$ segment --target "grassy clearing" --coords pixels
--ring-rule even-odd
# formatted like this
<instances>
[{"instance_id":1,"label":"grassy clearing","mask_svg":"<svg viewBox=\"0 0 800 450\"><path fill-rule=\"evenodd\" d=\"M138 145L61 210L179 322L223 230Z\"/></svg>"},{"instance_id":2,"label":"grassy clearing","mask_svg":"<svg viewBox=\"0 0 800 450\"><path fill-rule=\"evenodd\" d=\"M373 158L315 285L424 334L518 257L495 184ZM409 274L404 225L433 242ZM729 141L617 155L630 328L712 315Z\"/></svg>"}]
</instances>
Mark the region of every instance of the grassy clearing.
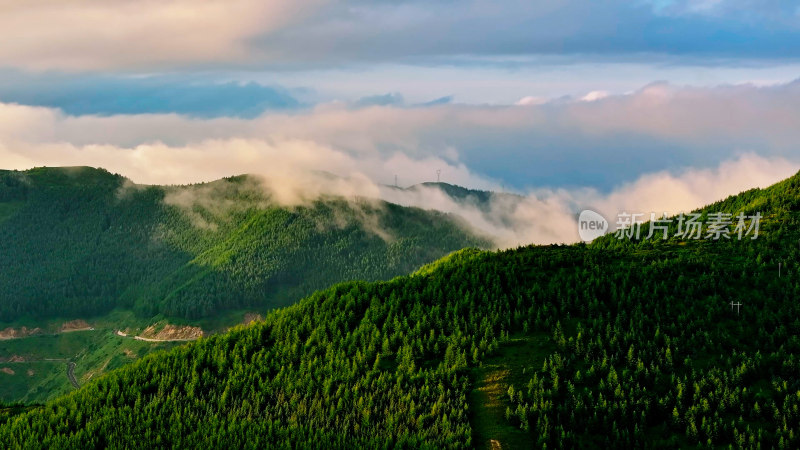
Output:
<instances>
[{"instance_id":1,"label":"grassy clearing","mask_svg":"<svg viewBox=\"0 0 800 450\"><path fill-rule=\"evenodd\" d=\"M0 402L22 401L28 403L41 401L50 396L68 392L68 381L66 377L66 362L55 362L44 361L40 362L0 363Z\"/></svg>"},{"instance_id":2,"label":"grassy clearing","mask_svg":"<svg viewBox=\"0 0 800 450\"><path fill-rule=\"evenodd\" d=\"M501 346L497 353L489 358L473 370L472 376L474 388L469 395L469 401L471 413L471 424L473 428L473 442L477 448L494 449L506 449L531 448L530 435L507 422L505 415L506 407L510 406L507 393L509 386L513 385L518 388L525 385L533 372L541 368L545 358L555 350L555 346L550 335L546 333L537 333L530 335L513 337Z\"/></svg>"}]
</instances>

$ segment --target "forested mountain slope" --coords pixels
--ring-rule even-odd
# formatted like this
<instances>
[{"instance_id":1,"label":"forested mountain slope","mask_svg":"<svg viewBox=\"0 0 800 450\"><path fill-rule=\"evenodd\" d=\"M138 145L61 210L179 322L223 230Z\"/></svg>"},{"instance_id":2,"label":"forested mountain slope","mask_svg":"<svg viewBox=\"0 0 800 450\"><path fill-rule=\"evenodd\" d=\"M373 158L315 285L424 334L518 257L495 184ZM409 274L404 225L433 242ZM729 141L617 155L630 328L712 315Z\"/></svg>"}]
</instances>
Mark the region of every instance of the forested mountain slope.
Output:
<instances>
[{"instance_id":1,"label":"forested mountain slope","mask_svg":"<svg viewBox=\"0 0 800 450\"><path fill-rule=\"evenodd\" d=\"M133 308L142 315L162 314L185 318L200 318L229 308L280 306L336 282L353 279L374 280L389 279L465 246L489 246L489 242L472 234L453 216L364 199L322 198L294 207L279 207L253 177L241 176L193 186L140 186L102 169L80 168L39 168L21 172L0 170L0 322L8 322L24 316L37 318L98 315L116 307Z\"/></svg>"},{"instance_id":2,"label":"forested mountain slope","mask_svg":"<svg viewBox=\"0 0 800 450\"><path fill-rule=\"evenodd\" d=\"M800 285L798 261L800 179L795 177L770 189L749 192L712 206L736 214L739 208L757 208L764 216L758 240L655 240L625 244L608 237L592 245L529 247L495 253L464 250L415 273L386 282L341 284L314 294L295 305L270 313L263 322L163 353L154 354L91 383L77 391L28 412L7 411L0 426L0 446L13 448L172 447L220 448L401 446L429 448L519 446L626 448L712 446L799 448L800 444ZM513 353L518 342L526 343L526 352ZM738 314L730 305L731 301L742 303ZM484 378L491 363L497 370Z\"/></svg>"}]
</instances>

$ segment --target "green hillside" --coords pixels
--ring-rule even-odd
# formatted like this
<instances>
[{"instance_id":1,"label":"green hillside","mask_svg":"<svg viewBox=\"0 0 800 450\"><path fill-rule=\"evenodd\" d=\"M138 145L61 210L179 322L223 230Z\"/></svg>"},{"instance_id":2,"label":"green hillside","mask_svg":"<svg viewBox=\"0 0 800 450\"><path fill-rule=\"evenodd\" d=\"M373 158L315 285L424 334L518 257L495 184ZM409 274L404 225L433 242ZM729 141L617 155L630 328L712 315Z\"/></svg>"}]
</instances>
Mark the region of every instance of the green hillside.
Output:
<instances>
[{"instance_id":1,"label":"green hillside","mask_svg":"<svg viewBox=\"0 0 800 450\"><path fill-rule=\"evenodd\" d=\"M14 448L185 447L232 448L473 447L484 448L572 447L591 448L759 447L800 448L800 276L799 176L768 189L751 191L709 207L705 212L754 208L765 215L758 240L684 241L673 239L624 244L608 236L591 245L529 247L495 253L464 250L413 274L386 282L348 282L314 294L292 306L269 313L263 322L148 356L41 407L4 409L0 416L0 446ZM728 304L733 300L742 304L739 314Z\"/></svg>"},{"instance_id":2,"label":"green hillside","mask_svg":"<svg viewBox=\"0 0 800 450\"><path fill-rule=\"evenodd\" d=\"M293 208L279 207L253 177L236 177L205 184L186 186L140 186L101 169L81 168L39 168L21 172L0 170L0 324L21 318L82 317L101 315L117 307L133 309L142 316L160 315L196 319L234 308L263 308L285 305L316 290L344 280L379 280L410 272L423 264L465 246L489 246L488 242L469 233L455 217L363 199L322 198Z\"/></svg>"}]
</instances>

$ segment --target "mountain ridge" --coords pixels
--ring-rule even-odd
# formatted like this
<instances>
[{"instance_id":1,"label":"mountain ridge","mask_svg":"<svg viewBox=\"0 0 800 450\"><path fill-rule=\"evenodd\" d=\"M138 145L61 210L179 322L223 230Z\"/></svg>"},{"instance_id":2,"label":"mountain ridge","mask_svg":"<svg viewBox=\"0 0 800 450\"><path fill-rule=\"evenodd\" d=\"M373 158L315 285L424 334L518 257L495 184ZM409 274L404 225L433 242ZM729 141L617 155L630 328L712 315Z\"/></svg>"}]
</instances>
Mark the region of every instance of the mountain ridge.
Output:
<instances>
[{"instance_id":1,"label":"mountain ridge","mask_svg":"<svg viewBox=\"0 0 800 450\"><path fill-rule=\"evenodd\" d=\"M159 312L182 317L202 317L221 309L244 306L268 306L271 297L278 305L335 282L353 278L380 279L406 273L449 252L468 246L488 246L488 242L466 230L465 224L453 216L375 201L359 203L337 198L321 198L288 209L274 203L251 176L234 176L212 182L181 186L136 185L124 177L100 169L78 168L38 168L22 172L0 171L0 264L13 269L0 276L0 289L7 301L0 310L0 320L12 320L26 313L46 317L64 313L84 315L105 311L115 306L132 307L147 315ZM219 299L233 292L246 301L225 306ZM312 269L312 259L319 265Z\"/></svg>"}]
</instances>

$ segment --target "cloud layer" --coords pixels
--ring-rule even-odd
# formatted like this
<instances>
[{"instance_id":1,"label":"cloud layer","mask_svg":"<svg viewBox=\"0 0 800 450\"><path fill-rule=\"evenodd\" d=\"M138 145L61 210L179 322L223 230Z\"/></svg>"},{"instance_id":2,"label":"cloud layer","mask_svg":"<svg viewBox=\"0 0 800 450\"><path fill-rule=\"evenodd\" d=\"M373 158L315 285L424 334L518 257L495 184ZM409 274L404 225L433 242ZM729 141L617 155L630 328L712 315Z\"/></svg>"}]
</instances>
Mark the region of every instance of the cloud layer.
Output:
<instances>
[{"instance_id":1,"label":"cloud layer","mask_svg":"<svg viewBox=\"0 0 800 450\"><path fill-rule=\"evenodd\" d=\"M247 39L260 33L269 33L295 23L316 7L314 0L301 2L281 0L266 2L255 0L210 0L199 2L191 0L111 0L102 2L77 0L37 0L22 2L3 0L0 4L0 29L4 30L4 44L0 46L0 59L9 65L33 69L92 70L114 68L154 69L217 62L243 61L251 56L251 49L246 43Z\"/></svg>"},{"instance_id":2,"label":"cloud layer","mask_svg":"<svg viewBox=\"0 0 800 450\"><path fill-rule=\"evenodd\" d=\"M11 153L4 158L28 160L29 164L44 163L53 157L66 158L69 152L32 157L42 146L67 145L75 147L77 154L89 155L90 148L119 147L131 154L148 151L169 154L169 148L215 147L207 151L223 159L245 147L274 148L278 154L283 146L307 143L385 168L370 173L377 181L390 183L396 173L405 185L432 180L438 167L444 171L442 180L481 188L496 187L503 181L516 188L537 187L593 186L605 191L646 173L690 167L712 167L743 154L755 153L768 157L796 158L800 132L800 81L787 84L763 87L741 85L712 88L680 87L662 83L652 84L628 95L613 95L586 101L579 99L561 99L545 103L504 106L476 106L456 104L410 107L389 105L354 108L344 103L322 104L310 110L267 114L251 119L220 118L200 119L171 114L155 114L71 117L53 109L0 104L0 140ZM177 182L213 178L237 172L230 164L213 164L211 171L171 169ZM128 174L141 182L165 182L154 174L162 170L156 167ZM410 167L396 154L413 161L430 161L426 170ZM466 178L467 167L480 177ZM86 164L100 164L106 161L86 159ZM396 161L384 167L384 161Z\"/></svg>"},{"instance_id":3,"label":"cloud layer","mask_svg":"<svg viewBox=\"0 0 800 450\"><path fill-rule=\"evenodd\" d=\"M171 114L96 116L69 116L50 108L0 104L0 167L22 169L38 165L92 165L122 173L137 182L167 184L206 181L241 173L264 174L280 202L290 204L326 193L383 197L395 202L459 213L478 228L496 237L499 247L527 243L568 242L576 240L575 212L589 206L607 215L613 223L617 211L674 212L691 209L754 186L764 186L794 173L800 167L796 144L800 139L800 82L770 87L743 85L704 89L654 84L627 95L603 95L508 106L474 106L454 104L408 107L371 101L360 107L335 103L292 113L268 114L251 119L200 119ZM379 184L393 184L395 174L403 186L434 180L441 169L442 181L478 189L502 190L504 182L512 181L508 187L524 195L522 200L506 197L491 204L490 213L473 206L457 204L433 191L390 196ZM323 171L342 177L334 179L313 175Z\"/></svg>"},{"instance_id":4,"label":"cloud layer","mask_svg":"<svg viewBox=\"0 0 800 450\"><path fill-rule=\"evenodd\" d=\"M162 76L137 77L129 76L72 75L32 74L15 71L0 72L0 102L57 108L69 115L155 114L164 113L175 113L198 117L235 117L254 118L269 110L287 110L301 107L301 103L286 89L253 83L217 82L201 76L192 77Z\"/></svg>"},{"instance_id":5,"label":"cloud layer","mask_svg":"<svg viewBox=\"0 0 800 450\"><path fill-rule=\"evenodd\" d=\"M800 51L794 43L800 36L797 7L792 2L776 1L754 3L748 0L694 1L623 1L588 2L575 0L551 2L469 0L464 2L411 0L399 2L312 0L293 1L225 0L169 0L108 0L103 2L76 0L36 0L23 2L0 0L0 26L5 36L0 48L0 60L9 65L31 69L153 71L186 67L328 66L349 63L452 58L467 55L485 57L569 54L621 59L650 54L689 55L698 58L796 58Z\"/></svg>"}]
</instances>

